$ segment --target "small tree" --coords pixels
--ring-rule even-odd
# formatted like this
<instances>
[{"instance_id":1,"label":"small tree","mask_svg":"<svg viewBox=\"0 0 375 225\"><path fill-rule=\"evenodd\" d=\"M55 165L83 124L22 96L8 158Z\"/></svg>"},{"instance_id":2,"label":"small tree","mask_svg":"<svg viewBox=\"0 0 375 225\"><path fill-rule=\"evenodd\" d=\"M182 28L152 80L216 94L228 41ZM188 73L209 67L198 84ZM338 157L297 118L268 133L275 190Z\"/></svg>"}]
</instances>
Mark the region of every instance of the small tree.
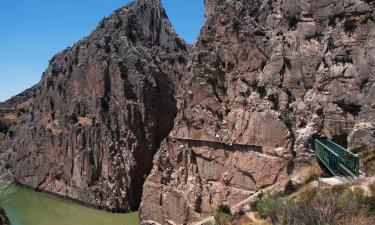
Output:
<instances>
[{"instance_id":1,"label":"small tree","mask_svg":"<svg viewBox=\"0 0 375 225\"><path fill-rule=\"evenodd\" d=\"M214 216L216 224L219 225L226 225L230 223L232 219L232 214L229 206L225 205L219 205L218 208L217 208Z\"/></svg>"}]
</instances>

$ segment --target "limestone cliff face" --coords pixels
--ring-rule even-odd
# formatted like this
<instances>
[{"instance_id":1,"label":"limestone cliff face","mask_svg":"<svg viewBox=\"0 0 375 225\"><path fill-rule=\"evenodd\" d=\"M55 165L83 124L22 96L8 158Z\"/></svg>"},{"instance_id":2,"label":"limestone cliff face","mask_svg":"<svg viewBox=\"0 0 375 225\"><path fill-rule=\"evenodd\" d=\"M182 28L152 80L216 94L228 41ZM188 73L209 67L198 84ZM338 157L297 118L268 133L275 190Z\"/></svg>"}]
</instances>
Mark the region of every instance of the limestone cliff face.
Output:
<instances>
[{"instance_id":1,"label":"limestone cliff face","mask_svg":"<svg viewBox=\"0 0 375 225\"><path fill-rule=\"evenodd\" d=\"M10 130L10 127L17 124L22 118L29 109L30 105L32 101L34 91L36 87L35 85L34 87L30 88L8 100L6 102L0 103L0 144L4 141L7 134ZM12 134L11 132L10 135Z\"/></svg>"},{"instance_id":2,"label":"limestone cliff face","mask_svg":"<svg viewBox=\"0 0 375 225\"><path fill-rule=\"evenodd\" d=\"M187 46L173 31L159 0L138 0L119 10L99 24L98 28L89 36L53 58L40 83L30 90L0 105L0 161L13 170L15 177L20 183L42 190L66 196L100 208L125 211L138 209L143 191L140 214L143 221L164 224L172 223L181 224L197 221L209 215L218 204L224 203L232 206L256 192L275 183L300 167L315 161L311 153L311 141L318 136L332 138L341 144L354 148L375 143L375 24L374 1L366 0L242 0L206 0L206 22L194 47Z\"/></svg>"},{"instance_id":3,"label":"limestone cliff face","mask_svg":"<svg viewBox=\"0 0 375 225\"><path fill-rule=\"evenodd\" d=\"M258 0L241 1L229 0L206 0L206 21L196 45L190 53L186 79L182 81L180 94L178 98L178 113L173 131L163 142L154 159L154 167L144 186L140 217L147 222L184 224L206 218L219 203L234 205L252 194L276 182L296 169L314 161L311 152L311 143L314 137L320 136L332 138L344 145L351 147L374 143L375 87L375 17L373 1L351 0L278 0L274 1Z\"/></svg>"},{"instance_id":4,"label":"limestone cliff face","mask_svg":"<svg viewBox=\"0 0 375 225\"><path fill-rule=\"evenodd\" d=\"M72 198L97 207L119 211L138 210L144 181L151 169L153 157L159 146L161 141L171 131L177 111L175 96L175 88L182 76L180 70L185 67L187 55L187 47L183 41L178 38L171 26L159 0L139 0L118 10L112 15L102 21L93 33L73 46L58 54L52 59L39 84L34 88L30 108L14 122L18 126L8 126L0 132L7 134L1 145L2 161L12 168L17 181L39 190L51 192ZM5 111L1 116L4 120Z\"/></svg>"}]
</instances>

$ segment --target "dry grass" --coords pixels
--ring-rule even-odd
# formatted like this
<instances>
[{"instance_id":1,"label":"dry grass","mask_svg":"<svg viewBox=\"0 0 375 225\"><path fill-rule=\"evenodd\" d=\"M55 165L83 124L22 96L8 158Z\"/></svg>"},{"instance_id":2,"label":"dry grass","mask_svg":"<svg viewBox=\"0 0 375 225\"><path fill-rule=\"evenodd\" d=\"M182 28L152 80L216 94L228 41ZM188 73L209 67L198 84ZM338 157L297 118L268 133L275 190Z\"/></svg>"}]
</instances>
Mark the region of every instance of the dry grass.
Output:
<instances>
[{"instance_id":1,"label":"dry grass","mask_svg":"<svg viewBox=\"0 0 375 225\"><path fill-rule=\"evenodd\" d=\"M362 186L356 186L339 185L323 188L306 187L299 190L295 193L288 196L278 195L274 196L270 195L266 195L257 200L256 208L262 216L275 224L282 225L314 225L318 224L333 225L341 225L364 224L368 225L375 224L375 184L368 183L369 194L366 194Z\"/></svg>"},{"instance_id":2,"label":"dry grass","mask_svg":"<svg viewBox=\"0 0 375 225\"><path fill-rule=\"evenodd\" d=\"M344 225L371 225L375 224L375 216L369 216L371 217L366 216L366 212L363 212L358 215L359 216L354 217L349 214L346 218L341 219L341 220L336 222L337 224Z\"/></svg>"},{"instance_id":3,"label":"dry grass","mask_svg":"<svg viewBox=\"0 0 375 225\"><path fill-rule=\"evenodd\" d=\"M241 217L237 220L231 223L231 225L273 225L270 223L266 220L260 220L254 221L247 217L247 216L243 216Z\"/></svg>"}]
</instances>

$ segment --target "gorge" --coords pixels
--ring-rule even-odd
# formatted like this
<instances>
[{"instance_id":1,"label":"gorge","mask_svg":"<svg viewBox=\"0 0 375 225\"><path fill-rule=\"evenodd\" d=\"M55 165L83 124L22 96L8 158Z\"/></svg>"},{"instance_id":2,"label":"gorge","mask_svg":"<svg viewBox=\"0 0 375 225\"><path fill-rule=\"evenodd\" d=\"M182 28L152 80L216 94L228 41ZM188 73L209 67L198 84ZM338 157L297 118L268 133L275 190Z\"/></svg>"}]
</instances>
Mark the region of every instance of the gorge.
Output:
<instances>
[{"instance_id":1,"label":"gorge","mask_svg":"<svg viewBox=\"0 0 375 225\"><path fill-rule=\"evenodd\" d=\"M52 58L49 66L38 84L6 102L0 104L0 161L15 174L15 181L40 191L51 192L97 208L120 212L140 211L140 218L144 223L171 224L185 224L199 221L211 215L214 207L222 203L233 206L257 192L279 182L295 172L316 163L311 144L315 137L328 137L351 149L365 146L375 147L375 22L374 1L352 0L318 0L314 1L296 0L205 0L206 22L194 47L187 44L175 33L159 0L136 0L103 20L92 34Z\"/></svg>"}]
</instances>

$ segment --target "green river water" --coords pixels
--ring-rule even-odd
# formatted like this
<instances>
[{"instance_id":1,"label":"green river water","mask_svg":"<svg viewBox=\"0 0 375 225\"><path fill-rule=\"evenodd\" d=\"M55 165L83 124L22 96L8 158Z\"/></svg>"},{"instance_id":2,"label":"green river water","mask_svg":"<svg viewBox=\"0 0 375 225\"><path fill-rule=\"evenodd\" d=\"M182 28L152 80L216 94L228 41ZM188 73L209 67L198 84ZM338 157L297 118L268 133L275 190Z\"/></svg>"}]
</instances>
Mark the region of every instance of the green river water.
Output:
<instances>
[{"instance_id":1,"label":"green river water","mask_svg":"<svg viewBox=\"0 0 375 225\"><path fill-rule=\"evenodd\" d=\"M138 213L114 214L89 208L72 202L67 200L64 200L48 194L36 192L25 188L17 188L15 193L11 195L6 203L2 205L11 221L12 225L139 225Z\"/></svg>"}]
</instances>

